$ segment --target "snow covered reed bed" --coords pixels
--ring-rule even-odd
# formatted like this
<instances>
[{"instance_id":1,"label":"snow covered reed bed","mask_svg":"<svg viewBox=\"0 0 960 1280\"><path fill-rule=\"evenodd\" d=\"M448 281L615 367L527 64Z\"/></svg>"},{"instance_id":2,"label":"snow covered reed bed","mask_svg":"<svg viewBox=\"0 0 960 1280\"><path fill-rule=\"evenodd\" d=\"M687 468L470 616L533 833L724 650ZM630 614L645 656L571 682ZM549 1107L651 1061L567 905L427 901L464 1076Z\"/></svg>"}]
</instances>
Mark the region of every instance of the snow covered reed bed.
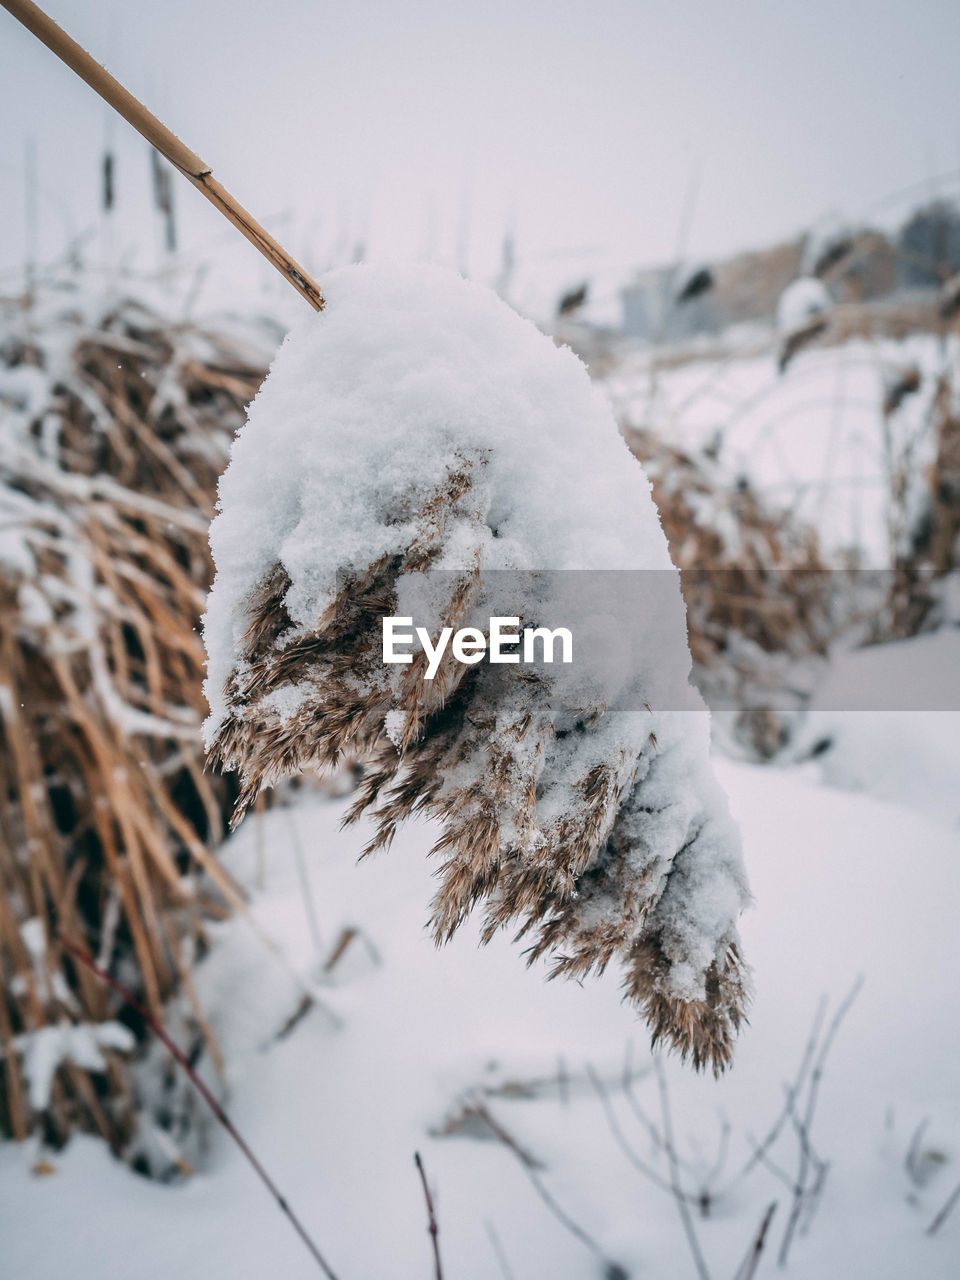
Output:
<instances>
[{"instance_id":1,"label":"snow covered reed bed","mask_svg":"<svg viewBox=\"0 0 960 1280\"><path fill-rule=\"evenodd\" d=\"M98 1131L118 1148L133 1126L133 1103L118 1049L135 1038L102 1030L120 1011L108 992L66 957L56 938L65 935L102 959L154 1010L183 985L191 956L202 945L202 919L209 909L222 913L231 888L204 848L221 834L230 785L203 772L199 733L203 652L196 628L210 574L206 537L216 484L233 432L263 373L265 341L237 327L219 332L166 318L147 301L72 279L0 309L0 777L0 1131L22 1138L37 1123L56 1142L77 1126ZM196 873L202 865L220 882L216 903L202 897Z\"/></svg>"}]
</instances>

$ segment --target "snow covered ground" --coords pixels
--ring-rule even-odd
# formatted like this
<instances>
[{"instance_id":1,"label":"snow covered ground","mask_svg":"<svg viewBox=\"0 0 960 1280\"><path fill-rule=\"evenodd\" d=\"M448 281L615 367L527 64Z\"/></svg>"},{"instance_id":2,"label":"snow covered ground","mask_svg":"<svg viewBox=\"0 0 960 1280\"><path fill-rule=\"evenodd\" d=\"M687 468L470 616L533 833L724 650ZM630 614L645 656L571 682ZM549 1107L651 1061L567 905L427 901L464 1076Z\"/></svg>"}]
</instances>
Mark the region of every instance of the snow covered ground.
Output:
<instances>
[{"instance_id":1,"label":"snow covered ground","mask_svg":"<svg viewBox=\"0 0 960 1280\"><path fill-rule=\"evenodd\" d=\"M892 644L871 646L834 657L802 720L786 754L794 760L815 757L825 781L854 792L862 791L911 806L960 830L960 685L960 627L952 627Z\"/></svg>"},{"instance_id":2,"label":"snow covered ground","mask_svg":"<svg viewBox=\"0 0 960 1280\"><path fill-rule=\"evenodd\" d=\"M658 1084L642 1030L610 981L548 985L505 938L481 950L470 927L439 952L423 931L432 878L424 854L433 836L425 824L403 830L391 852L356 866L365 830L338 831L342 801L313 797L246 823L225 852L231 870L254 889L254 914L324 1000L284 1032L302 991L241 919L219 926L214 951L198 970L198 986L229 1060L229 1109L238 1126L302 1217L341 1280L418 1280L433 1274L424 1203L412 1156L420 1150L435 1196L446 1280L698 1276L669 1181ZM960 827L944 801L938 816L825 785L815 761L785 769L718 762L718 771L742 826L756 903L743 920L744 942L755 971L756 997L732 1071L718 1082L664 1062L681 1184L692 1193L709 1190L709 1217L691 1208L705 1275L734 1276L769 1204L778 1202L757 1275L774 1275L804 1146L784 1108L784 1086L796 1077L820 1007L820 1041L860 974L864 983L835 1031L808 1134L811 1155L825 1166L820 1194L802 1215L789 1252L788 1274L810 1280L955 1277L960 1266L960 1213L930 1238L925 1229L960 1177L960 1099L957 1088L960 939ZM213 1127L202 1170L177 1186L138 1179L89 1137L48 1158L56 1173L31 1177L36 1147L0 1149L1 1271L17 1280L40 1280L66 1273L83 1280L317 1275L316 1266L227 1136ZM960 777L960 734L943 739L943 787L956 794ZM328 975L322 969L348 927L360 931ZM761 1161L740 1173L779 1116L784 1121ZM321 934L316 948L303 895L306 874ZM795 1109L804 1115L811 1083L808 1070Z\"/></svg>"}]
</instances>

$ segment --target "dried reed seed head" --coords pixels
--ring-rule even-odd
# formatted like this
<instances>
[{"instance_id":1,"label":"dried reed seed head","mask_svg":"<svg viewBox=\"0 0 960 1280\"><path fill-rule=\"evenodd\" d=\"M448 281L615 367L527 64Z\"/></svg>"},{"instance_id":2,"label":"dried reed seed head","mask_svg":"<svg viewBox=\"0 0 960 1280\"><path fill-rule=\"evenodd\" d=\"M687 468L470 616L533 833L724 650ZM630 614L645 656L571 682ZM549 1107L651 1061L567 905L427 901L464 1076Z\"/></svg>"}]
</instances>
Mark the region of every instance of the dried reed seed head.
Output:
<instances>
[{"instance_id":1,"label":"dried reed seed head","mask_svg":"<svg viewBox=\"0 0 960 1280\"><path fill-rule=\"evenodd\" d=\"M424 661L414 661L391 686L380 661L380 619L396 609L398 576L408 571L406 560L394 557L344 581L315 631L295 631L284 609L284 570L278 565L251 599L246 667L234 671L227 690L229 713L215 740L214 753L241 772L243 783L237 817L263 786L301 767L329 768L344 753L369 753L369 763L346 821L370 812L376 830L364 853L388 849L402 820L421 810L439 818L444 828L431 853L442 859L429 922L438 943L449 940L476 907L483 905L483 940L512 925L518 937L533 936L527 958L551 957L551 976L583 977L619 959L626 969L625 991L647 1018L656 1037L673 1044L699 1067L708 1063L718 1070L728 1062L734 1030L742 1021L744 990L728 980L704 999L677 1000L662 979L670 964L661 950L638 950L638 940L671 872L670 856L638 868L635 842L617 827L624 804L659 752L657 733L645 728L634 753L619 747L612 758L565 779L563 804L548 822L542 805L557 757L569 754L569 730L557 736L550 680L519 670L450 665L438 683L426 681ZM465 616L482 584L477 569L453 579L442 615L444 625L455 625ZM591 741L610 721L596 708L575 723L574 741ZM382 727L388 710L403 713L403 732L386 742ZM644 955L659 965L660 987L644 983L637 969ZM283 714L280 692L293 687L299 700L295 715ZM431 503L427 521L434 529L445 506ZM469 476L458 477L456 501L468 493ZM724 1014L723 999L738 1003ZM608 918L596 919L598 902Z\"/></svg>"},{"instance_id":2,"label":"dried reed seed head","mask_svg":"<svg viewBox=\"0 0 960 1280\"><path fill-rule=\"evenodd\" d=\"M371 544L356 519L354 533L362 545L393 546L394 555L340 572L332 592L316 585L329 582L334 566L320 563L315 576L290 568L298 583L283 594L284 569L279 563L244 603L245 571L227 580L211 640L218 680L232 662L224 687L213 691L214 751L243 778L242 804L295 763L324 767L341 752L369 753L372 761L347 820L369 813L374 828L367 852L387 848L402 820L419 811L438 819L442 829L433 851L438 883L430 920L437 940L448 939L475 909L483 912L482 936L511 927L561 972L580 975L618 960L631 975L636 944L655 920L680 851L693 847L734 918L745 893L723 852L736 838L713 830L704 838L706 792L694 767L705 767L706 747L701 741L685 756L685 732L675 718L645 710L615 715L564 693L561 679L485 663L471 668L445 657L432 681L421 656L399 671L382 663L380 617L407 613L416 576L448 563L463 565L462 573L423 578L431 631L485 615L481 565L508 514L495 521L493 493L517 510L517 475L503 475L512 444L496 429L497 450L462 449L428 493L400 467L385 499L380 484L365 487L361 510L374 532ZM724 939L699 935L689 956L664 948L657 990L705 1018L707 973ZM240 545L240 514L257 496L256 478L237 454L226 479L223 518L213 537L230 566ZM301 387L277 377L248 421L245 458L256 456L270 412ZM637 536L651 537L651 564L667 565L653 510L636 527ZM317 441L312 463L318 485L337 462L330 449L329 439ZM247 610L248 648L238 654L228 642ZM620 480L621 457L601 442L597 415L597 448ZM328 328L310 332L322 349L339 322L331 307ZM570 373L585 398L593 395L581 369ZM358 401L371 393L366 372L358 376ZM272 557L284 554L271 531L264 544ZM677 762L661 775L650 766L662 757ZM640 830L646 820L656 852L645 847ZM672 811L660 790L685 797ZM389 339L403 351L407 326ZM632 529L632 506L617 517ZM458 425L450 439L474 438ZM678 1045L685 1045L689 1030L677 1027ZM627 486L610 483L627 503ZM597 406L584 400L585 422ZM547 342L543 360L558 356Z\"/></svg>"},{"instance_id":3,"label":"dried reed seed head","mask_svg":"<svg viewBox=\"0 0 960 1280\"><path fill-rule=\"evenodd\" d=\"M737 1034L745 1021L750 995L748 978L735 943L731 941L707 972L705 997L699 1000L680 1001L662 983L670 967L659 936L640 940L635 947L625 986L627 996L640 1006L653 1033L653 1045L662 1043L677 1050L683 1060L689 1058L697 1070L710 1068L717 1077L730 1062Z\"/></svg>"}]
</instances>

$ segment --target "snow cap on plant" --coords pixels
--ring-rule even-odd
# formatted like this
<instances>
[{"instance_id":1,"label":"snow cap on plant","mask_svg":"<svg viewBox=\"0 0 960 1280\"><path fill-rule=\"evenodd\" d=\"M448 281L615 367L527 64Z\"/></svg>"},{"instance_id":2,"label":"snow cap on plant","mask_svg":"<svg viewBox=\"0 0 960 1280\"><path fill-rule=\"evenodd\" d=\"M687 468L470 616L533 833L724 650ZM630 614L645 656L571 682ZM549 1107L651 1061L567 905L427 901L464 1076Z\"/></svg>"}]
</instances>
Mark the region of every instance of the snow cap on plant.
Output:
<instances>
[{"instance_id":1,"label":"snow cap on plant","mask_svg":"<svg viewBox=\"0 0 960 1280\"><path fill-rule=\"evenodd\" d=\"M557 346L488 291L438 269L361 267L340 270L323 282L328 307L288 335L235 443L210 537L217 570L204 625L208 659L206 739L213 758L242 776L238 818L260 788L305 767L330 768L346 753L366 756L366 771L349 818L370 812L376 831L368 850L387 847L402 819L422 811L440 819L438 886L430 921L438 942L450 937L476 906L484 911L484 938L510 925L529 942L529 958L546 957L553 973L577 977L620 963L626 992L660 1039L718 1072L727 1064L748 996L736 920L749 897L735 828L710 769L708 712L687 682L689 663L682 598L647 479L619 436L609 406L573 352ZM522 598L512 611L536 626L559 570L651 570L661 584L649 620L627 637L618 687L606 689L577 669L458 663L447 654L431 681L422 652L408 665L385 665L382 654L382 617L427 612L431 629L489 623L491 578L512 570ZM666 667L688 696L664 710L650 706Z\"/></svg>"}]
</instances>

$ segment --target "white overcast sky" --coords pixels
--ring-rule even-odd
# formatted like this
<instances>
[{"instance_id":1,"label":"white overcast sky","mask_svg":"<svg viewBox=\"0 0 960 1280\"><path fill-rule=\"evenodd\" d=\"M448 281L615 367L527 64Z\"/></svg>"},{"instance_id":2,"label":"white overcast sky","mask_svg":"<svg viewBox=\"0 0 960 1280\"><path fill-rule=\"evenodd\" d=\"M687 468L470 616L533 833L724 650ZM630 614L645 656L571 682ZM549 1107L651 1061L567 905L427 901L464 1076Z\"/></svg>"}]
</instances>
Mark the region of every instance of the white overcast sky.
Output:
<instances>
[{"instance_id":1,"label":"white overcast sky","mask_svg":"<svg viewBox=\"0 0 960 1280\"><path fill-rule=\"evenodd\" d=\"M46 8L212 165L216 176L313 266L358 240L371 257L426 257L493 276L505 228L514 229L520 259L538 260L589 248L644 265L674 255L684 208L691 214L686 256L711 256L788 235L831 211L862 217L887 193L918 183L918 198L935 189L933 174L960 169L960 4L955 0L644 0L382 1L274 0L47 0ZM30 245L41 259L61 249L68 234L98 225L98 160L108 114L92 93L8 15L0 10L0 272L19 267ZM147 267L156 255L145 147L119 119L112 130L119 161L118 245ZM178 192L182 240L197 257L234 234L183 182ZM27 234L24 191L25 153L32 147L40 190L38 215Z\"/></svg>"}]
</instances>

